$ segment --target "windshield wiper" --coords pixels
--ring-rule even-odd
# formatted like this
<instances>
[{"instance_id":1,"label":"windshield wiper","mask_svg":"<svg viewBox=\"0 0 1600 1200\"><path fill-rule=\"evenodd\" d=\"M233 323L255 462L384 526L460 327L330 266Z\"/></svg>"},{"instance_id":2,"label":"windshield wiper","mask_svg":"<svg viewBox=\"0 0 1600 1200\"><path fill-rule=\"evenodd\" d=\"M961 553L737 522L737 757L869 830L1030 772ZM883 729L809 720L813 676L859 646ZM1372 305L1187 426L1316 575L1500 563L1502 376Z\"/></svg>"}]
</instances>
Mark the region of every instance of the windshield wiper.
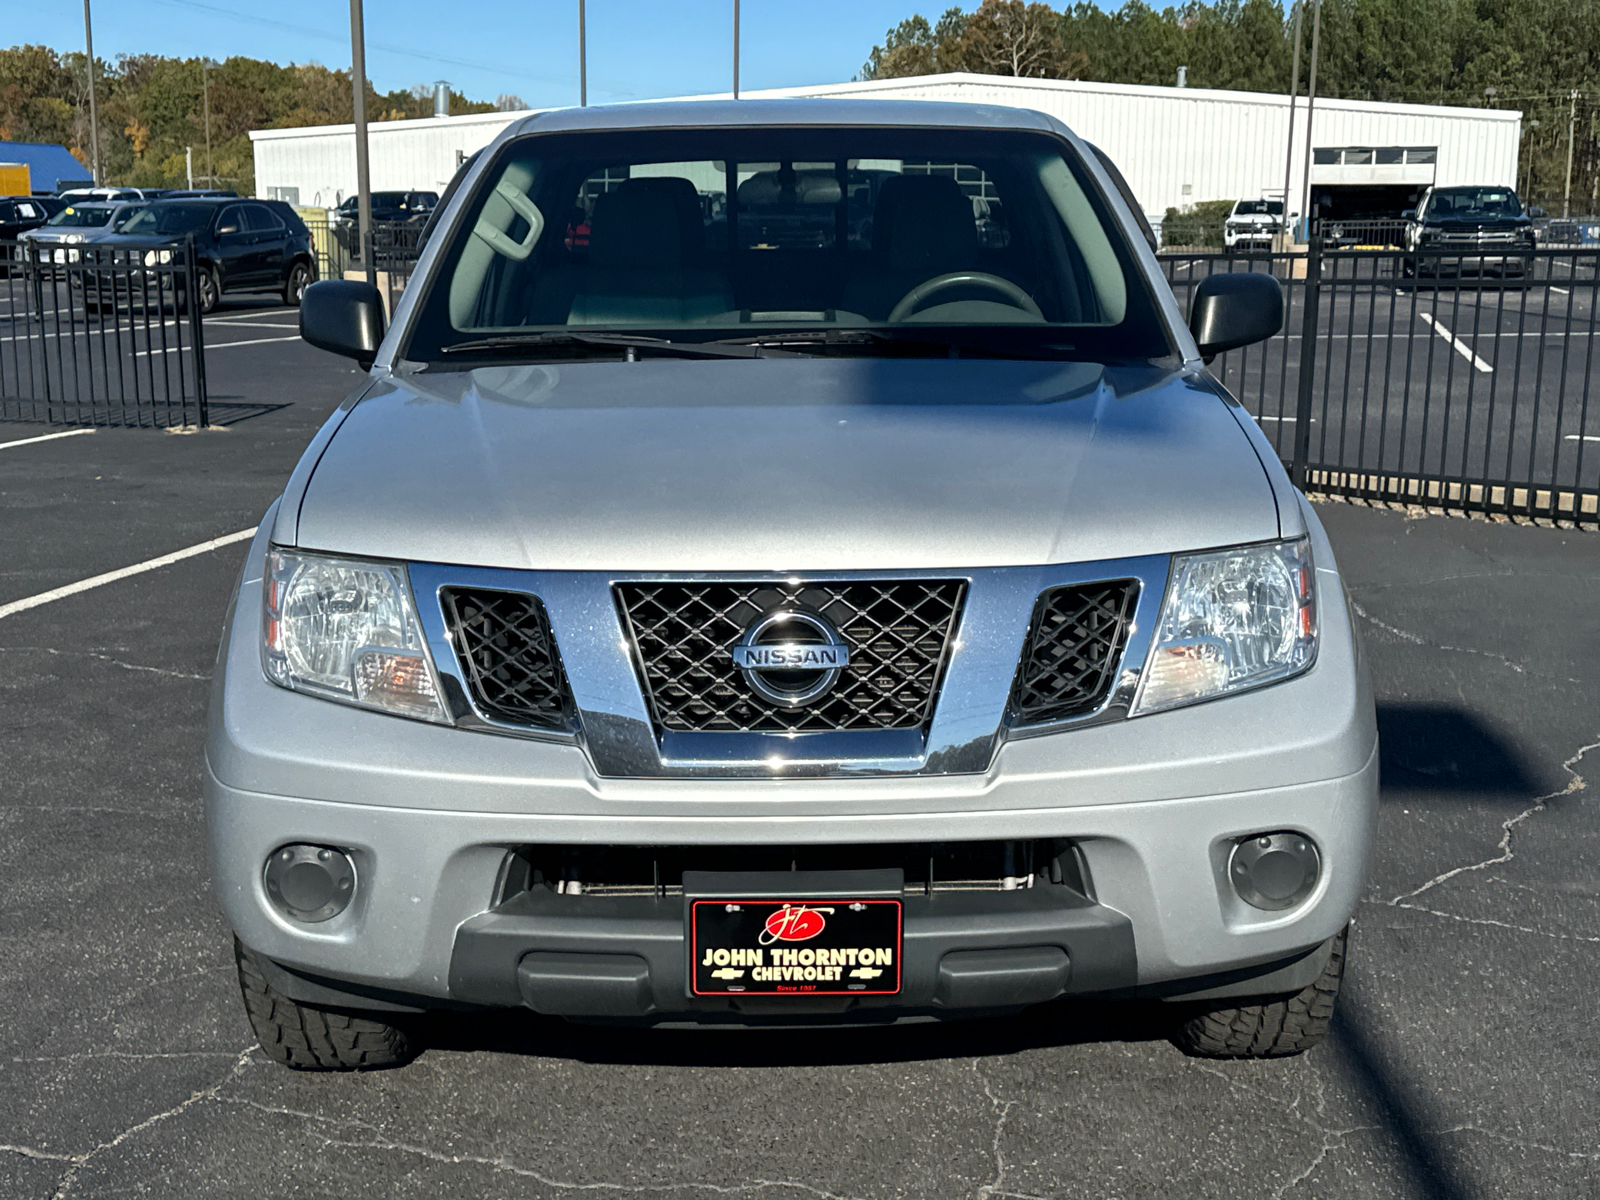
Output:
<instances>
[{"instance_id":1,"label":"windshield wiper","mask_svg":"<svg viewBox=\"0 0 1600 1200\"><path fill-rule=\"evenodd\" d=\"M759 347L801 345L828 347L890 346L939 356L958 357L964 353L985 357L1028 359L1056 359L1073 356L1076 347L1070 342L1042 342L1007 336L998 330L987 338L974 331L942 331L934 327L913 325L905 327L855 327L781 331L747 335L721 340L728 346L749 345Z\"/></svg>"},{"instance_id":2,"label":"windshield wiper","mask_svg":"<svg viewBox=\"0 0 1600 1200\"><path fill-rule=\"evenodd\" d=\"M792 351L769 350L757 345L737 345L718 342L687 342L655 337L595 332L577 332L558 330L480 338L445 346L439 351L445 355L480 353L507 353L545 348L591 346L621 349L632 354L640 351L694 358L735 358L800 357Z\"/></svg>"}]
</instances>

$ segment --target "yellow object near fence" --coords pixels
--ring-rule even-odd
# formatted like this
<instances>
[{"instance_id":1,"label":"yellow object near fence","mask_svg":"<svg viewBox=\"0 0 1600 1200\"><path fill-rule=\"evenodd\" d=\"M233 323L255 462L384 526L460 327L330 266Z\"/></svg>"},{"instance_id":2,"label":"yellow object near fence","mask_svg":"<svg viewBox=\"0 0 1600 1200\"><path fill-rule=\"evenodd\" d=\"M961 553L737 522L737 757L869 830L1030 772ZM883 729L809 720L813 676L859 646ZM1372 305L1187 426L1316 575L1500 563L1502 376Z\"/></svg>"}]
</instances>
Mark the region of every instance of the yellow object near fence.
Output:
<instances>
[{"instance_id":1,"label":"yellow object near fence","mask_svg":"<svg viewBox=\"0 0 1600 1200\"><path fill-rule=\"evenodd\" d=\"M294 209L310 230L317 266L317 278L322 279L337 279L343 277L349 263L350 256L345 246L335 235L330 220L330 210L319 207L298 207Z\"/></svg>"}]
</instances>

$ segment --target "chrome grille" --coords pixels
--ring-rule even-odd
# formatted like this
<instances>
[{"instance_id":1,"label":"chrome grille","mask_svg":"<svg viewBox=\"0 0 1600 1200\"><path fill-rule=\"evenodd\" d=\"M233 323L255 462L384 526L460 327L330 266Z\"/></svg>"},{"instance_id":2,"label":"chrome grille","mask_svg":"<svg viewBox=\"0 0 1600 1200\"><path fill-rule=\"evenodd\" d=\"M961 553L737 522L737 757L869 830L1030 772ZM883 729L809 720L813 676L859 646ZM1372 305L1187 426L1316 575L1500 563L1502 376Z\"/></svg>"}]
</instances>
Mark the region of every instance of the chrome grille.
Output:
<instances>
[{"instance_id":1,"label":"chrome grille","mask_svg":"<svg viewBox=\"0 0 1600 1200\"><path fill-rule=\"evenodd\" d=\"M531 594L484 589L444 588L439 594L451 642L474 702L484 717L507 724L544 729L570 729L572 709L570 691L542 603Z\"/></svg>"},{"instance_id":2,"label":"chrome grille","mask_svg":"<svg viewBox=\"0 0 1600 1200\"><path fill-rule=\"evenodd\" d=\"M1140 586L1137 580L1128 579L1058 587L1042 594L1036 603L1013 691L1012 708L1015 725L1036 724L1093 713L1104 703L1114 685L1116 672L1130 630Z\"/></svg>"},{"instance_id":3,"label":"chrome grille","mask_svg":"<svg viewBox=\"0 0 1600 1200\"><path fill-rule=\"evenodd\" d=\"M869 582L843 581L680 583L625 583L615 588L657 728L675 732L783 732L917 729L929 721L965 592L965 580L914 580ZM807 707L783 710L755 694L733 662L730 650L757 616L783 606L805 608L828 619L850 648L850 660L831 691Z\"/></svg>"}]
</instances>

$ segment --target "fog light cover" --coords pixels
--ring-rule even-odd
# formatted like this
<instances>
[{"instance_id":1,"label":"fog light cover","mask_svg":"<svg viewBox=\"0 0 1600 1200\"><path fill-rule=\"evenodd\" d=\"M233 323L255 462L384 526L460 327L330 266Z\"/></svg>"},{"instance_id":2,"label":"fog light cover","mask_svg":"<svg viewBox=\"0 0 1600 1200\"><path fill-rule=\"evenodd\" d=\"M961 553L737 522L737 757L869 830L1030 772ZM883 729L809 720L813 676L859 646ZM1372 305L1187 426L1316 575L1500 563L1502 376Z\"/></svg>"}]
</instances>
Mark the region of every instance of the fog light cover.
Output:
<instances>
[{"instance_id":1,"label":"fog light cover","mask_svg":"<svg viewBox=\"0 0 1600 1200\"><path fill-rule=\"evenodd\" d=\"M265 891L275 907L288 916L303 923L319 923L335 917L348 906L355 892L356 878L353 864L345 853L335 848L303 844L293 844L278 848L265 862L263 880Z\"/></svg>"},{"instance_id":2,"label":"fog light cover","mask_svg":"<svg viewBox=\"0 0 1600 1200\"><path fill-rule=\"evenodd\" d=\"M1282 911L1298 905L1313 892L1320 876L1320 856L1314 842L1304 835L1288 832L1256 834L1236 843L1230 856L1228 874L1235 891L1248 905L1267 911Z\"/></svg>"}]
</instances>

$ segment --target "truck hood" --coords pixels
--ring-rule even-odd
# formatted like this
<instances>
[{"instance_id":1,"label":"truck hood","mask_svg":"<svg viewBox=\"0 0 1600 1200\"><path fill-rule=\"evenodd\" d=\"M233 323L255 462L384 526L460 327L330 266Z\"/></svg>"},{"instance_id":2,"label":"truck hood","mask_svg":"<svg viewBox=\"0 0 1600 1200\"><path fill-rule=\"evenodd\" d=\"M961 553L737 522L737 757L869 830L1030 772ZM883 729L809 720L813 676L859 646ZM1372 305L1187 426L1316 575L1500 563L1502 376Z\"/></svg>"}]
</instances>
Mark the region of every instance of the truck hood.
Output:
<instances>
[{"instance_id":1,"label":"truck hood","mask_svg":"<svg viewBox=\"0 0 1600 1200\"><path fill-rule=\"evenodd\" d=\"M1278 537L1279 517L1265 467L1227 403L1202 376L1151 367L1039 362L796 358L493 366L382 379L350 411L318 459L301 496L286 496L274 540L310 549L405 560L522 569L655 572L965 568L1088 561L1242 543Z\"/></svg>"}]
</instances>

